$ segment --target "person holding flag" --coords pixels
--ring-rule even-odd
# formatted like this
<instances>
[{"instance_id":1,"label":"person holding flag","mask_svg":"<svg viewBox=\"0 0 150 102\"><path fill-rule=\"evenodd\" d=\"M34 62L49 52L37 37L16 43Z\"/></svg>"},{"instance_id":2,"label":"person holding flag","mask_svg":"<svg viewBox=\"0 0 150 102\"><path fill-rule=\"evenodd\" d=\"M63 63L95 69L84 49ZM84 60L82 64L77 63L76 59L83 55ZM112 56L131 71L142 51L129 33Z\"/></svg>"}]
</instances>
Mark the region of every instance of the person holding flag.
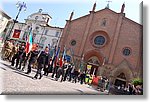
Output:
<instances>
[{"instance_id":1,"label":"person holding flag","mask_svg":"<svg viewBox=\"0 0 150 102\"><path fill-rule=\"evenodd\" d=\"M36 45L36 46L33 50L28 53L27 58L28 59L29 59L28 67L27 70L26 74L27 74L31 73L31 69L34 63L35 65L36 62L40 51L38 49L38 45Z\"/></svg>"},{"instance_id":2,"label":"person holding flag","mask_svg":"<svg viewBox=\"0 0 150 102\"><path fill-rule=\"evenodd\" d=\"M61 58L60 59L60 67L62 67L65 59L66 53L66 48L64 46L64 50Z\"/></svg>"},{"instance_id":3,"label":"person holding flag","mask_svg":"<svg viewBox=\"0 0 150 102\"><path fill-rule=\"evenodd\" d=\"M59 66L60 67L59 63L57 63L57 58L59 54L60 48L59 46L58 49L53 58L51 63L51 67L53 67L53 70L52 73L53 71L52 78L56 75L54 74L57 74L57 70ZM56 46L55 49L56 51ZM54 63L54 68L53 66ZM56 64L55 65L55 63L56 63Z\"/></svg>"}]
</instances>

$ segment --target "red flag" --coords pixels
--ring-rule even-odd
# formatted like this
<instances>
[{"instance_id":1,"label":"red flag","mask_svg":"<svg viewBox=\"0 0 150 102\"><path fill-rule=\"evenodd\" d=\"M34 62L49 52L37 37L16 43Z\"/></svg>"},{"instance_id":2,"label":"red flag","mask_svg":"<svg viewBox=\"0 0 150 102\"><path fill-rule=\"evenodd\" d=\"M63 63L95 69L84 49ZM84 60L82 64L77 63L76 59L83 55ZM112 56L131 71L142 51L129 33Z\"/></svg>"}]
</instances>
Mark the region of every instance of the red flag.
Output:
<instances>
[{"instance_id":1,"label":"red flag","mask_svg":"<svg viewBox=\"0 0 150 102\"><path fill-rule=\"evenodd\" d=\"M20 36L21 30L15 29L14 31L13 38L19 38Z\"/></svg>"},{"instance_id":2,"label":"red flag","mask_svg":"<svg viewBox=\"0 0 150 102\"><path fill-rule=\"evenodd\" d=\"M60 61L60 67L64 66L63 65L63 60L61 56Z\"/></svg>"}]
</instances>

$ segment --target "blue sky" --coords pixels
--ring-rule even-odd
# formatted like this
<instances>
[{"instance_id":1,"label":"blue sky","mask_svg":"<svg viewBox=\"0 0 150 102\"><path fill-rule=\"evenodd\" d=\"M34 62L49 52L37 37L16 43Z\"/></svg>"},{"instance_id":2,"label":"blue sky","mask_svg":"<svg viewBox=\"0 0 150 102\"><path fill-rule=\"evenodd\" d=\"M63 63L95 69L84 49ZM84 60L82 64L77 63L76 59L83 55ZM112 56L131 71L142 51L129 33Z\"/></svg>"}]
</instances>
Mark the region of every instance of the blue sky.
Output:
<instances>
[{"instance_id":1,"label":"blue sky","mask_svg":"<svg viewBox=\"0 0 150 102\"><path fill-rule=\"evenodd\" d=\"M22 11L21 12L17 21L24 22L24 18L25 19L31 14L37 12L40 8L43 9L43 12L46 12L53 17L50 23L48 23L52 26L64 27L66 22L65 20L69 19L70 12L71 13L74 9L74 14L73 19L89 14L89 12L92 8L92 7L95 2L97 3L96 10L97 11L103 9L107 4L107 2L105 2L109 0L19 0L23 2L23 1L27 4L27 8L26 12ZM112 1L110 4L110 9L114 10L116 12L120 12L122 4L125 2L125 9L126 17L127 17L138 23L140 23L141 19L140 12L140 5L139 5L142 0L110 0ZM18 11L16 4L19 1L17 0L0 0L0 5L2 10L8 14L8 15L14 19Z\"/></svg>"}]
</instances>

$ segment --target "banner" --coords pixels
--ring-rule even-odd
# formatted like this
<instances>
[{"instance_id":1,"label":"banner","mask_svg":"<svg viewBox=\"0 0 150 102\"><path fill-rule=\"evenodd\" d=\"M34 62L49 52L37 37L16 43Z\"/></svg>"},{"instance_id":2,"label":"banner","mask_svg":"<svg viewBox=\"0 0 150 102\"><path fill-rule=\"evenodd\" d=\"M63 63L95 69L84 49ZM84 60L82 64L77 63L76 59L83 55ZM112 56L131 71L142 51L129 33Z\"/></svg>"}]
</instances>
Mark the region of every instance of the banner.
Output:
<instances>
[{"instance_id":1,"label":"banner","mask_svg":"<svg viewBox=\"0 0 150 102\"><path fill-rule=\"evenodd\" d=\"M12 37L15 38L19 38L20 36L21 30L16 29L15 28L14 33Z\"/></svg>"},{"instance_id":2,"label":"banner","mask_svg":"<svg viewBox=\"0 0 150 102\"><path fill-rule=\"evenodd\" d=\"M31 27L29 34L26 44L26 53L29 53L32 49L32 29Z\"/></svg>"}]
</instances>

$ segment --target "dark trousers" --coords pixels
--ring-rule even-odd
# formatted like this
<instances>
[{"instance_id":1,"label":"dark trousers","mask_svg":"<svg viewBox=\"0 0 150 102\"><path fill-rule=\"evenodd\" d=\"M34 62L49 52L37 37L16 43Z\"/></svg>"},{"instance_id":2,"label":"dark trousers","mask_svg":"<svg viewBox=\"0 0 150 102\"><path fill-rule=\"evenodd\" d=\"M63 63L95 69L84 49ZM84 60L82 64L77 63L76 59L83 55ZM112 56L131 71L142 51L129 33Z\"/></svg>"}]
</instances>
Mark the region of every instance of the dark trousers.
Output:
<instances>
[{"instance_id":1,"label":"dark trousers","mask_svg":"<svg viewBox=\"0 0 150 102\"><path fill-rule=\"evenodd\" d=\"M66 80L69 75L69 73L67 69L66 72L64 70L64 77L63 81L67 81Z\"/></svg>"},{"instance_id":2,"label":"dark trousers","mask_svg":"<svg viewBox=\"0 0 150 102\"><path fill-rule=\"evenodd\" d=\"M16 61L16 66L15 66L17 69L19 62L19 55L15 54L12 59L11 64L13 67L15 63L15 59Z\"/></svg>"},{"instance_id":3,"label":"dark trousers","mask_svg":"<svg viewBox=\"0 0 150 102\"><path fill-rule=\"evenodd\" d=\"M39 78L40 80L42 77L42 72L41 74L42 69L44 66L44 64L38 64L38 66L36 74L36 75L33 77L37 79L39 74L40 77Z\"/></svg>"},{"instance_id":4,"label":"dark trousers","mask_svg":"<svg viewBox=\"0 0 150 102\"><path fill-rule=\"evenodd\" d=\"M27 73L31 73L31 67L32 69L31 64L32 66L35 62L35 60L30 60L28 66Z\"/></svg>"},{"instance_id":5,"label":"dark trousers","mask_svg":"<svg viewBox=\"0 0 150 102\"><path fill-rule=\"evenodd\" d=\"M23 62L24 64L25 59L26 58L24 58L20 59L18 70L19 68L20 70Z\"/></svg>"},{"instance_id":6,"label":"dark trousers","mask_svg":"<svg viewBox=\"0 0 150 102\"><path fill-rule=\"evenodd\" d=\"M44 70L43 68L44 74L45 75L47 76L48 74L48 65L44 65Z\"/></svg>"},{"instance_id":7,"label":"dark trousers","mask_svg":"<svg viewBox=\"0 0 150 102\"><path fill-rule=\"evenodd\" d=\"M56 80L58 80L62 74L61 83L63 81L64 75L64 69L60 68L59 67L56 75Z\"/></svg>"},{"instance_id":8,"label":"dark trousers","mask_svg":"<svg viewBox=\"0 0 150 102\"><path fill-rule=\"evenodd\" d=\"M80 77L80 84L83 84L85 81L85 74L81 74Z\"/></svg>"},{"instance_id":9,"label":"dark trousers","mask_svg":"<svg viewBox=\"0 0 150 102\"><path fill-rule=\"evenodd\" d=\"M59 68L55 67L52 74L52 78L54 78L55 75L55 78L58 70L58 69Z\"/></svg>"}]
</instances>

